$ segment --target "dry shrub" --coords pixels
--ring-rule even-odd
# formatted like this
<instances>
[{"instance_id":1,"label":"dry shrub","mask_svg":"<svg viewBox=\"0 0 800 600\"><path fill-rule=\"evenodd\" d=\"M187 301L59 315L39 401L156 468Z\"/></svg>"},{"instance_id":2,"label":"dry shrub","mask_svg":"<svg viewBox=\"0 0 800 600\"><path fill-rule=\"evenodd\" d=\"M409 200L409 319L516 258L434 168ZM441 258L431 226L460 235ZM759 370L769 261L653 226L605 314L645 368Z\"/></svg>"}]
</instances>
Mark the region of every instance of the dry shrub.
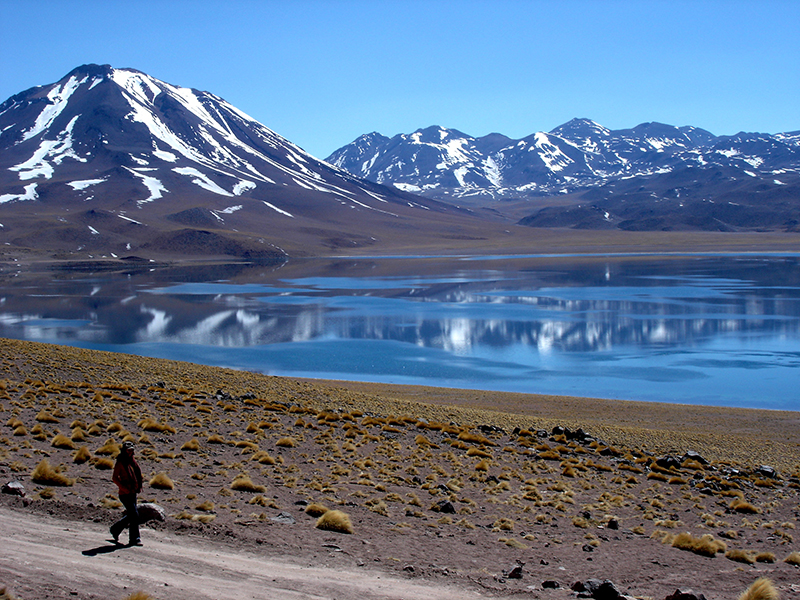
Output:
<instances>
[{"instance_id":1,"label":"dry shrub","mask_svg":"<svg viewBox=\"0 0 800 600\"><path fill-rule=\"evenodd\" d=\"M174 518L180 520L189 520L204 523L204 524L212 522L216 517L216 515L210 514L192 514L185 510L180 513L174 515Z\"/></svg>"},{"instance_id":2,"label":"dry shrub","mask_svg":"<svg viewBox=\"0 0 800 600\"><path fill-rule=\"evenodd\" d=\"M751 552L741 549L733 549L725 552L725 557L732 561L739 562L747 564L754 564L756 561L755 555Z\"/></svg>"},{"instance_id":3,"label":"dry shrub","mask_svg":"<svg viewBox=\"0 0 800 600\"><path fill-rule=\"evenodd\" d=\"M470 432L461 432L457 437L458 440L470 443L493 446L496 445L487 438L479 434L474 433Z\"/></svg>"},{"instance_id":4,"label":"dry shrub","mask_svg":"<svg viewBox=\"0 0 800 600\"><path fill-rule=\"evenodd\" d=\"M231 484L231 489L238 491L242 491L256 493L264 493L266 490L265 486L255 484L247 474L240 474L235 478Z\"/></svg>"},{"instance_id":5,"label":"dry shrub","mask_svg":"<svg viewBox=\"0 0 800 600\"><path fill-rule=\"evenodd\" d=\"M192 438L192 439L184 443L181 447L181 451L198 451L200 447L198 440L196 438Z\"/></svg>"},{"instance_id":6,"label":"dry shrub","mask_svg":"<svg viewBox=\"0 0 800 600\"><path fill-rule=\"evenodd\" d=\"M91 454L87 446L83 446L78 449L73 458L73 462L77 464L83 464L91 459Z\"/></svg>"},{"instance_id":7,"label":"dry shrub","mask_svg":"<svg viewBox=\"0 0 800 600\"><path fill-rule=\"evenodd\" d=\"M669 481L669 477L661 473L653 471L652 471L647 475L647 479L651 479L665 482Z\"/></svg>"},{"instance_id":8,"label":"dry shrub","mask_svg":"<svg viewBox=\"0 0 800 600\"><path fill-rule=\"evenodd\" d=\"M120 446L112 439L109 438L101 447L94 451L94 454L99 455L106 455L114 457L119 454L120 450Z\"/></svg>"},{"instance_id":9,"label":"dry shrub","mask_svg":"<svg viewBox=\"0 0 800 600\"><path fill-rule=\"evenodd\" d=\"M319 517L316 523L316 528L327 531L349 534L353 534L354 530L349 517L346 513L338 510L329 510Z\"/></svg>"},{"instance_id":10,"label":"dry shrub","mask_svg":"<svg viewBox=\"0 0 800 600\"><path fill-rule=\"evenodd\" d=\"M171 479L164 471L158 473L150 479L149 484L152 488L158 489L171 490L175 489L174 488L174 483Z\"/></svg>"},{"instance_id":11,"label":"dry shrub","mask_svg":"<svg viewBox=\"0 0 800 600\"><path fill-rule=\"evenodd\" d=\"M514 528L514 521L510 519L506 518L500 518L493 523L493 531L512 531Z\"/></svg>"},{"instance_id":12,"label":"dry shrub","mask_svg":"<svg viewBox=\"0 0 800 600\"><path fill-rule=\"evenodd\" d=\"M796 566L800 566L800 552L794 551L787 556L783 561L789 564Z\"/></svg>"},{"instance_id":13,"label":"dry shrub","mask_svg":"<svg viewBox=\"0 0 800 600\"><path fill-rule=\"evenodd\" d=\"M713 557L719 552L724 552L727 548L726 544L720 540L715 540L709 533L697 538L688 532L684 532L679 534L673 538L671 545L676 548L692 552L704 556Z\"/></svg>"},{"instance_id":14,"label":"dry shrub","mask_svg":"<svg viewBox=\"0 0 800 600\"><path fill-rule=\"evenodd\" d=\"M101 458L96 458L92 461L95 468L99 470L110 470L114 468L114 461L109 458L99 457Z\"/></svg>"},{"instance_id":15,"label":"dry shrub","mask_svg":"<svg viewBox=\"0 0 800 600\"><path fill-rule=\"evenodd\" d=\"M64 435L59 433L53 439L51 443L52 446L57 448L64 449L72 450L76 449L75 445L69 438Z\"/></svg>"},{"instance_id":16,"label":"dry shrub","mask_svg":"<svg viewBox=\"0 0 800 600\"><path fill-rule=\"evenodd\" d=\"M66 486L73 486L74 480L64 475L58 470L51 467L47 458L44 458L31 473L31 478L34 482L45 485Z\"/></svg>"},{"instance_id":17,"label":"dry shrub","mask_svg":"<svg viewBox=\"0 0 800 600\"><path fill-rule=\"evenodd\" d=\"M559 461L561 460L561 456L558 452L551 450L546 450L539 453L538 458L545 460L552 460Z\"/></svg>"},{"instance_id":18,"label":"dry shrub","mask_svg":"<svg viewBox=\"0 0 800 600\"><path fill-rule=\"evenodd\" d=\"M488 471L490 466L488 460L484 459L480 460L475 466L475 470L478 471L484 472Z\"/></svg>"},{"instance_id":19,"label":"dry shrub","mask_svg":"<svg viewBox=\"0 0 800 600\"><path fill-rule=\"evenodd\" d=\"M219 435L215 434L208 436L207 443L212 444L224 444L227 442Z\"/></svg>"},{"instance_id":20,"label":"dry shrub","mask_svg":"<svg viewBox=\"0 0 800 600\"><path fill-rule=\"evenodd\" d=\"M778 592L773 586L770 580L766 578L759 578L740 596L738 600L778 600L779 596Z\"/></svg>"},{"instance_id":21,"label":"dry shrub","mask_svg":"<svg viewBox=\"0 0 800 600\"><path fill-rule=\"evenodd\" d=\"M36 415L35 420L39 422L52 423L58 423L61 421L50 413L43 409Z\"/></svg>"},{"instance_id":22,"label":"dry shrub","mask_svg":"<svg viewBox=\"0 0 800 600\"><path fill-rule=\"evenodd\" d=\"M294 439L290 437L283 437L276 441L276 446L280 447L291 448L295 447L296 443Z\"/></svg>"},{"instance_id":23,"label":"dry shrub","mask_svg":"<svg viewBox=\"0 0 800 600\"><path fill-rule=\"evenodd\" d=\"M775 554L771 552L766 551L758 553L755 557L756 562L765 563L774 563L776 560Z\"/></svg>"},{"instance_id":24,"label":"dry shrub","mask_svg":"<svg viewBox=\"0 0 800 600\"><path fill-rule=\"evenodd\" d=\"M82 428L78 427L73 429L71 433L70 438L73 442L80 442L85 441L86 437L86 432Z\"/></svg>"},{"instance_id":25,"label":"dry shrub","mask_svg":"<svg viewBox=\"0 0 800 600\"><path fill-rule=\"evenodd\" d=\"M729 505L731 509L737 512L748 514L757 514L761 512L761 510L750 503L738 497L736 497Z\"/></svg>"},{"instance_id":26,"label":"dry shrub","mask_svg":"<svg viewBox=\"0 0 800 600\"><path fill-rule=\"evenodd\" d=\"M213 502L209 500L207 500L195 507L198 511L199 510L206 512L213 512L215 507Z\"/></svg>"},{"instance_id":27,"label":"dry shrub","mask_svg":"<svg viewBox=\"0 0 800 600\"><path fill-rule=\"evenodd\" d=\"M311 503L305 508L305 513L312 517L318 518L325 514L329 509L323 505L318 503Z\"/></svg>"},{"instance_id":28,"label":"dry shrub","mask_svg":"<svg viewBox=\"0 0 800 600\"><path fill-rule=\"evenodd\" d=\"M272 457L265 451L259 451L254 453L251 459L256 461L261 464L272 465L276 464L276 460Z\"/></svg>"},{"instance_id":29,"label":"dry shrub","mask_svg":"<svg viewBox=\"0 0 800 600\"><path fill-rule=\"evenodd\" d=\"M487 452L474 447L470 447L465 454L470 457L475 456L483 458L492 458L491 454Z\"/></svg>"},{"instance_id":30,"label":"dry shrub","mask_svg":"<svg viewBox=\"0 0 800 600\"><path fill-rule=\"evenodd\" d=\"M13 435L16 436L23 436L27 435L27 431L24 425L20 424L14 428Z\"/></svg>"},{"instance_id":31,"label":"dry shrub","mask_svg":"<svg viewBox=\"0 0 800 600\"><path fill-rule=\"evenodd\" d=\"M428 447L433 448L438 450L439 446L429 440L422 434L418 434L415 438L415 443L420 446L424 447Z\"/></svg>"}]
</instances>

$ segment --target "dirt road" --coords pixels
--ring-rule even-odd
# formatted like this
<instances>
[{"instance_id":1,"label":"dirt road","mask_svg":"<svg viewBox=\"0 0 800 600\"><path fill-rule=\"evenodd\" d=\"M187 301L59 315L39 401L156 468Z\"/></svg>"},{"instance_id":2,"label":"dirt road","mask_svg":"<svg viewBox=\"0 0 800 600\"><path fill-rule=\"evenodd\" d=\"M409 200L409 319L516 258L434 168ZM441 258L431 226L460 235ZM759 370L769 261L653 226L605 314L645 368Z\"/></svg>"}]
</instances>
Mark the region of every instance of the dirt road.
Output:
<instances>
[{"instance_id":1,"label":"dirt road","mask_svg":"<svg viewBox=\"0 0 800 600\"><path fill-rule=\"evenodd\" d=\"M37 598L122 599L137 591L143 591L158 599L189 600L234 598L238 600L259 599L307 599L320 598L342 600L397 599L461 600L481 597L474 592L427 581L406 579L364 569L353 570L321 565L293 564L290 560L278 561L199 539L146 529L142 532L145 546L131 548L114 546L105 527L91 522L71 522L0 506L0 585L23 599Z\"/></svg>"}]
</instances>

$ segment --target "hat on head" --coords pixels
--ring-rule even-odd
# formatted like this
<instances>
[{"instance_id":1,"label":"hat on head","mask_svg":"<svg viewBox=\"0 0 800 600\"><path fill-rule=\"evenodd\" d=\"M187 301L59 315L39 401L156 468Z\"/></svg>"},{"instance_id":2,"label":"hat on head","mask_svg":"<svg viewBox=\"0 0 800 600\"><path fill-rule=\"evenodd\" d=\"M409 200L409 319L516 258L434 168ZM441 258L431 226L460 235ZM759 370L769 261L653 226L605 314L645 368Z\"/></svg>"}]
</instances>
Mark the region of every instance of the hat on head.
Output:
<instances>
[{"instance_id":1,"label":"hat on head","mask_svg":"<svg viewBox=\"0 0 800 600\"><path fill-rule=\"evenodd\" d=\"M134 449L134 443L131 441L126 441L122 444L122 448L125 449Z\"/></svg>"}]
</instances>

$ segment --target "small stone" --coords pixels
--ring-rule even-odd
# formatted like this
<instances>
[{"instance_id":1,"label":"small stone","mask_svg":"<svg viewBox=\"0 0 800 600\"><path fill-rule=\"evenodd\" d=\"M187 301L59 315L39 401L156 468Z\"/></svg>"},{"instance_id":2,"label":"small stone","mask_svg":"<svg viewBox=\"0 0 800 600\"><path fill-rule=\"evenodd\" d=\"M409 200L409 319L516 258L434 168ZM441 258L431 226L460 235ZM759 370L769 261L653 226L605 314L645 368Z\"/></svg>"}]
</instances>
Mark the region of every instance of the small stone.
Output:
<instances>
[{"instance_id":1,"label":"small stone","mask_svg":"<svg viewBox=\"0 0 800 600\"><path fill-rule=\"evenodd\" d=\"M279 514L274 517L269 518L271 521L284 524L288 524L292 525L296 523L296 521L292 515L288 513L284 512L280 512Z\"/></svg>"},{"instance_id":2,"label":"small stone","mask_svg":"<svg viewBox=\"0 0 800 600\"><path fill-rule=\"evenodd\" d=\"M436 505L438 512L449 514L455 514L456 512L455 508L452 503L448 500L444 500L437 503Z\"/></svg>"},{"instance_id":3,"label":"small stone","mask_svg":"<svg viewBox=\"0 0 800 600\"><path fill-rule=\"evenodd\" d=\"M547 580L543 582L542 583L542 588L545 589L559 589L560 585L558 581L552 580Z\"/></svg>"},{"instance_id":4,"label":"small stone","mask_svg":"<svg viewBox=\"0 0 800 600\"><path fill-rule=\"evenodd\" d=\"M706 600L705 596L701 593L697 593L690 589L682 589L678 588L673 594L667 596L664 600Z\"/></svg>"},{"instance_id":5,"label":"small stone","mask_svg":"<svg viewBox=\"0 0 800 600\"><path fill-rule=\"evenodd\" d=\"M522 579L523 573L522 569L522 565L518 564L511 569L505 576L509 579Z\"/></svg>"}]
</instances>

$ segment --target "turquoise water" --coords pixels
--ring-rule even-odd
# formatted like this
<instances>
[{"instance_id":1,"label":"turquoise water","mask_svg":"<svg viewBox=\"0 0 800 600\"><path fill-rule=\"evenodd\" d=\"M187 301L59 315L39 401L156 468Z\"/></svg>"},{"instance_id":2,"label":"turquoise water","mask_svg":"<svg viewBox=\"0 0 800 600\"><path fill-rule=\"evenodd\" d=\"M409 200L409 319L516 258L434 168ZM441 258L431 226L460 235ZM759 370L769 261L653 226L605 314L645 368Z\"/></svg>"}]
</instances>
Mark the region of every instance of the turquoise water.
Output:
<instances>
[{"instance_id":1,"label":"turquoise water","mask_svg":"<svg viewBox=\"0 0 800 600\"><path fill-rule=\"evenodd\" d=\"M251 370L269 374L670 402L800 410L800 259L796 256L686 256L511 257L442 259L346 259L327 261L294 261L277 268L239 266L108 273L39 274L14 279L0 287L0 336L65 344Z\"/></svg>"}]
</instances>

